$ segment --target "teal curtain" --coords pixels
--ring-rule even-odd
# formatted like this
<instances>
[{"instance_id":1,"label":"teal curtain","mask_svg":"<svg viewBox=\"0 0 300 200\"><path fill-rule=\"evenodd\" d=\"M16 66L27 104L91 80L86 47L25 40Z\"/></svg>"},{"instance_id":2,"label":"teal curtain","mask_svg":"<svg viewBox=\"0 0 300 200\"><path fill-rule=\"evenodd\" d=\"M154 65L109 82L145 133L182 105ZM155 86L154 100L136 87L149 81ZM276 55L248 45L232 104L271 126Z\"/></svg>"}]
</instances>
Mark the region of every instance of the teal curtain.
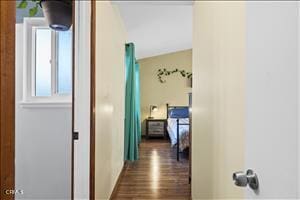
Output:
<instances>
[{"instance_id":1,"label":"teal curtain","mask_svg":"<svg viewBox=\"0 0 300 200\"><path fill-rule=\"evenodd\" d=\"M139 69L139 65L136 61L135 56L135 49L133 43L128 43L130 44L126 44L126 80L125 103L125 133L124 152L125 160L129 160L131 161L138 160L139 154L138 149L139 143L141 140L141 134L140 111L140 90Z\"/></svg>"},{"instance_id":2,"label":"teal curtain","mask_svg":"<svg viewBox=\"0 0 300 200\"><path fill-rule=\"evenodd\" d=\"M135 68L136 66L135 74L136 72L136 103L137 113L136 111L137 127L138 141L140 144L141 140L141 111L140 107L141 109L140 100L140 66L138 62L136 61Z\"/></svg>"}]
</instances>

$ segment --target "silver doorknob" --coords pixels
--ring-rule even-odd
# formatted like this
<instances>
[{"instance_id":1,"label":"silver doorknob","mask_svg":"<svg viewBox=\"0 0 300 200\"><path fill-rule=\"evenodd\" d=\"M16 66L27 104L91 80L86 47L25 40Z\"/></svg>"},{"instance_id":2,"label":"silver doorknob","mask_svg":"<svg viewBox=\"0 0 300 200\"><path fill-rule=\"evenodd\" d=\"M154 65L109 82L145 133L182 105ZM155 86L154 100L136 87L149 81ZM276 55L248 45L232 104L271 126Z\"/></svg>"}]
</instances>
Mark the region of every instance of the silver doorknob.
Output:
<instances>
[{"instance_id":1,"label":"silver doorknob","mask_svg":"<svg viewBox=\"0 0 300 200\"><path fill-rule=\"evenodd\" d=\"M239 186L240 187L246 187L248 184L251 189L256 190L259 188L259 184L258 179L256 173L254 173L254 171L250 169L248 169L246 173L242 172L243 171L233 173L233 178L235 185Z\"/></svg>"}]
</instances>

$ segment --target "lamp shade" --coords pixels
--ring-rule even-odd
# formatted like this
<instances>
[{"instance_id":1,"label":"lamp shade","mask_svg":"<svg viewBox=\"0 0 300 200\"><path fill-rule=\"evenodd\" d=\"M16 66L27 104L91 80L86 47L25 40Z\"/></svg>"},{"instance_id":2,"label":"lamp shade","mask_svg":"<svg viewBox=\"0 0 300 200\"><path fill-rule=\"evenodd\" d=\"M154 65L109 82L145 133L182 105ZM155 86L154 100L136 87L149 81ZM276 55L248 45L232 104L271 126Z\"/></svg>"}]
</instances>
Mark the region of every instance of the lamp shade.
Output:
<instances>
[{"instance_id":1,"label":"lamp shade","mask_svg":"<svg viewBox=\"0 0 300 200\"><path fill-rule=\"evenodd\" d=\"M157 111L158 109L158 107L157 106L153 106L151 107L152 111Z\"/></svg>"},{"instance_id":2,"label":"lamp shade","mask_svg":"<svg viewBox=\"0 0 300 200\"><path fill-rule=\"evenodd\" d=\"M149 117L147 118L152 119L153 119L152 114L153 111L157 111L158 109L158 107L154 105L150 105L150 110Z\"/></svg>"}]
</instances>

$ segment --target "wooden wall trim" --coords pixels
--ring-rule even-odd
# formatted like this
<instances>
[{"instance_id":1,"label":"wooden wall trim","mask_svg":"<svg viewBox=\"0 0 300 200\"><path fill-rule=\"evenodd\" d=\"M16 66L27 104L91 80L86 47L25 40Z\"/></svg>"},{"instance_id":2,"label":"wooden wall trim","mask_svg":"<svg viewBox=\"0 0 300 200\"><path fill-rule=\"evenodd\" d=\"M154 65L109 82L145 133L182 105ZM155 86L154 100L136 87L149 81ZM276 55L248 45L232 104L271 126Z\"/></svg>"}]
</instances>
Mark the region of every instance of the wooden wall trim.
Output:
<instances>
[{"instance_id":1,"label":"wooden wall trim","mask_svg":"<svg viewBox=\"0 0 300 200\"><path fill-rule=\"evenodd\" d=\"M15 1L0 1L0 71L0 92L1 94L0 101L0 153L1 158L0 160L0 175L1 179L0 184L1 190L0 199L11 200L9 199L14 199L13 191L15 188L14 177L15 169L15 100L15 25L16 21L15 18L16 8Z\"/></svg>"},{"instance_id":2,"label":"wooden wall trim","mask_svg":"<svg viewBox=\"0 0 300 200\"><path fill-rule=\"evenodd\" d=\"M95 63L95 54L96 48L95 50L96 36L96 0L92 0L91 3L91 55L91 92L90 90L91 99L90 106L91 104L90 113L91 113L90 120L90 128L91 126L90 133L90 200L94 200L95 198Z\"/></svg>"}]
</instances>

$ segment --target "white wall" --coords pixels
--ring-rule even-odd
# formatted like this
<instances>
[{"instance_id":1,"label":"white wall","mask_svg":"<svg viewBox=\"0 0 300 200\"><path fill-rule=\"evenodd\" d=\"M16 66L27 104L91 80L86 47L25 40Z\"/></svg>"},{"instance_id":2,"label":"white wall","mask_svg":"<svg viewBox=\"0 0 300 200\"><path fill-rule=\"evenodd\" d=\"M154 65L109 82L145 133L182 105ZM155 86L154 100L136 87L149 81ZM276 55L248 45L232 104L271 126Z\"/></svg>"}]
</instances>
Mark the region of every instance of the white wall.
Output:
<instances>
[{"instance_id":1,"label":"white wall","mask_svg":"<svg viewBox=\"0 0 300 200\"><path fill-rule=\"evenodd\" d=\"M74 199L89 199L89 189L90 149L90 35L91 13L90 11L91 5L90 1L75 1L76 10L75 13L76 16L75 23L76 34L75 39L75 100L75 108L74 125L75 131L79 131L79 140L74 141Z\"/></svg>"},{"instance_id":2,"label":"white wall","mask_svg":"<svg viewBox=\"0 0 300 200\"><path fill-rule=\"evenodd\" d=\"M247 188L247 198L280 199L297 198L298 176L299 171L297 145L298 137L297 128L297 105L299 100L297 96L298 92L298 50L297 43L299 34L298 29L298 7L297 2L275 2L247 2L246 19L247 28L246 72L246 168L252 168L258 173L260 184L260 191L256 194Z\"/></svg>"},{"instance_id":3,"label":"white wall","mask_svg":"<svg viewBox=\"0 0 300 200\"><path fill-rule=\"evenodd\" d=\"M16 26L16 127L15 174L15 188L25 191L23 195L16 195L16 199L69 199L71 192L71 107L62 107L25 107L20 105L22 98L22 91L23 67L22 63L23 39L22 23Z\"/></svg>"},{"instance_id":4,"label":"white wall","mask_svg":"<svg viewBox=\"0 0 300 200\"><path fill-rule=\"evenodd\" d=\"M125 53L126 33L118 9L108 1L96 1L96 87L96 104L95 113L96 117L95 160L95 195L96 199L108 199L111 193L123 166L124 160L124 143L125 91Z\"/></svg>"}]
</instances>

